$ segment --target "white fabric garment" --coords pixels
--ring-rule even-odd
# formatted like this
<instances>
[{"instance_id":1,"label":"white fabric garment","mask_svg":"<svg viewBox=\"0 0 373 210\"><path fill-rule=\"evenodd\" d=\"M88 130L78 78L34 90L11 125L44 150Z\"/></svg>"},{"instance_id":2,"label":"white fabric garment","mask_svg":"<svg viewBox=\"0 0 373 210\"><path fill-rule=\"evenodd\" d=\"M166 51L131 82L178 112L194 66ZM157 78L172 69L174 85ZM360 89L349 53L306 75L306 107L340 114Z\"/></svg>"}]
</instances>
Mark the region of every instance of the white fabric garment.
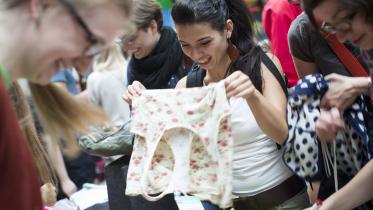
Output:
<instances>
[{"instance_id":1,"label":"white fabric garment","mask_svg":"<svg viewBox=\"0 0 373 210\"><path fill-rule=\"evenodd\" d=\"M140 97L134 97L132 105L132 112L131 131L136 134L134 145L128 172L126 194L132 196L141 195L148 200L155 201L167 194L179 191L185 193L189 193L201 200L208 200L222 208L228 208L232 203L231 177L233 146L233 137L230 122L229 106L223 82L213 86L198 88L159 90L145 90ZM153 197L149 194L156 194L162 193Z\"/></svg>"},{"instance_id":2,"label":"white fabric garment","mask_svg":"<svg viewBox=\"0 0 373 210\"><path fill-rule=\"evenodd\" d=\"M244 98L230 98L231 110L231 120L234 139L233 173L233 193L242 196L252 196L272 188L280 184L292 175L291 171L286 167L282 160L282 150L278 150L276 143L263 133L256 121L250 108Z\"/></svg>"}]
</instances>

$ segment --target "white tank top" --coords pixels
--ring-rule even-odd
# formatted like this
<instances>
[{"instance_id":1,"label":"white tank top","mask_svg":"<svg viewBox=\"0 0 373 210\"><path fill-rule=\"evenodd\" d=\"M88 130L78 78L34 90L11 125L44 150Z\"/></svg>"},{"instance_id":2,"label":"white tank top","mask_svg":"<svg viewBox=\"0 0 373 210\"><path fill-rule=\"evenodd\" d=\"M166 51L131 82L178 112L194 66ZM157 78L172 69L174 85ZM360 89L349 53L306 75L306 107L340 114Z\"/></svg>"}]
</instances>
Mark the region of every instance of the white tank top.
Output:
<instances>
[{"instance_id":1,"label":"white tank top","mask_svg":"<svg viewBox=\"0 0 373 210\"><path fill-rule=\"evenodd\" d=\"M239 196L252 196L272 188L280 184L292 175L292 173L285 165L282 160L282 150L278 150L276 143L265 134L263 132L257 123L251 110L245 99L241 98L231 98L230 100L232 117L231 117L234 140L233 171L233 193Z\"/></svg>"}]
</instances>

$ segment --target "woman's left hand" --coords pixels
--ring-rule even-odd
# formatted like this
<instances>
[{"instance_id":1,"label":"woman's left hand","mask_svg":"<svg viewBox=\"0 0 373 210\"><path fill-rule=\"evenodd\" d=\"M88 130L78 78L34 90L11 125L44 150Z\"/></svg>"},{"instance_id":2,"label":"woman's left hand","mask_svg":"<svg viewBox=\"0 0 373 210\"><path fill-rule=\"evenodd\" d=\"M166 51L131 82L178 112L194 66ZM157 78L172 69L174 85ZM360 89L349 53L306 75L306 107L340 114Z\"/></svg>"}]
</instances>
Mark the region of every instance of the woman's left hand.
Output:
<instances>
[{"instance_id":1,"label":"woman's left hand","mask_svg":"<svg viewBox=\"0 0 373 210\"><path fill-rule=\"evenodd\" d=\"M330 108L335 107L339 109L342 113L345 109L352 105L359 93L355 91L354 86L354 78L341 75L333 73L329 75L325 76L325 79L330 81L329 88L325 95L322 98L320 106L326 108Z\"/></svg>"},{"instance_id":2,"label":"woman's left hand","mask_svg":"<svg viewBox=\"0 0 373 210\"><path fill-rule=\"evenodd\" d=\"M255 87L252 83L249 77L241 71L235 71L235 72L228 76L224 81L226 92L228 98L233 97L242 97L248 100L251 100L254 96L255 98L256 92L257 92Z\"/></svg>"}]
</instances>

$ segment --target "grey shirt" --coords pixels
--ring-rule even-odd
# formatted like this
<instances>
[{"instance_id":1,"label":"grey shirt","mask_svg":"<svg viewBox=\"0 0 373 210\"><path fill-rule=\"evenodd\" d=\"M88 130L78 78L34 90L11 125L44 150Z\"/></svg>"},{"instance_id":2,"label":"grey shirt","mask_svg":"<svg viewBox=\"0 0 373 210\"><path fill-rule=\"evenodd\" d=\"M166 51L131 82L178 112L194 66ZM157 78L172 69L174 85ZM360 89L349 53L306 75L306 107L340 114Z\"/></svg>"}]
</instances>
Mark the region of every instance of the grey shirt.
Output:
<instances>
[{"instance_id":1,"label":"grey shirt","mask_svg":"<svg viewBox=\"0 0 373 210\"><path fill-rule=\"evenodd\" d=\"M305 13L301 13L292 23L288 33L289 46L292 56L297 58L303 61L308 62L315 63L321 74L326 75L331 73L335 73L343 75L350 76L349 72L346 69L336 56L332 50L329 46L327 42L319 33L313 26L307 15Z\"/></svg>"}]
</instances>

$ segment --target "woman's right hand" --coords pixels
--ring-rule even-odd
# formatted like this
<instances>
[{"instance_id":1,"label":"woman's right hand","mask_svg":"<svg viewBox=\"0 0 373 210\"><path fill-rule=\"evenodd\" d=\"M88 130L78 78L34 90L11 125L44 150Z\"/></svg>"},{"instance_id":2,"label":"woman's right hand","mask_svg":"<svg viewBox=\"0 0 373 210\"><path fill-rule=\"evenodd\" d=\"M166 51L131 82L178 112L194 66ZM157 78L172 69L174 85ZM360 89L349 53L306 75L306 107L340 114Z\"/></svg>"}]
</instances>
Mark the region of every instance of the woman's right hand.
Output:
<instances>
[{"instance_id":1,"label":"woman's right hand","mask_svg":"<svg viewBox=\"0 0 373 210\"><path fill-rule=\"evenodd\" d=\"M124 95L122 95L123 100L127 102L130 106L132 104L132 100L133 96L140 96L142 92L146 89L140 82L136 81L135 81L132 83L133 84L128 86L127 91Z\"/></svg>"},{"instance_id":2,"label":"woman's right hand","mask_svg":"<svg viewBox=\"0 0 373 210\"><path fill-rule=\"evenodd\" d=\"M336 136L338 131L342 130L346 127L345 126L342 116L338 108L335 107L329 110L321 109L320 116L316 123L316 133L320 141L333 142Z\"/></svg>"}]
</instances>

